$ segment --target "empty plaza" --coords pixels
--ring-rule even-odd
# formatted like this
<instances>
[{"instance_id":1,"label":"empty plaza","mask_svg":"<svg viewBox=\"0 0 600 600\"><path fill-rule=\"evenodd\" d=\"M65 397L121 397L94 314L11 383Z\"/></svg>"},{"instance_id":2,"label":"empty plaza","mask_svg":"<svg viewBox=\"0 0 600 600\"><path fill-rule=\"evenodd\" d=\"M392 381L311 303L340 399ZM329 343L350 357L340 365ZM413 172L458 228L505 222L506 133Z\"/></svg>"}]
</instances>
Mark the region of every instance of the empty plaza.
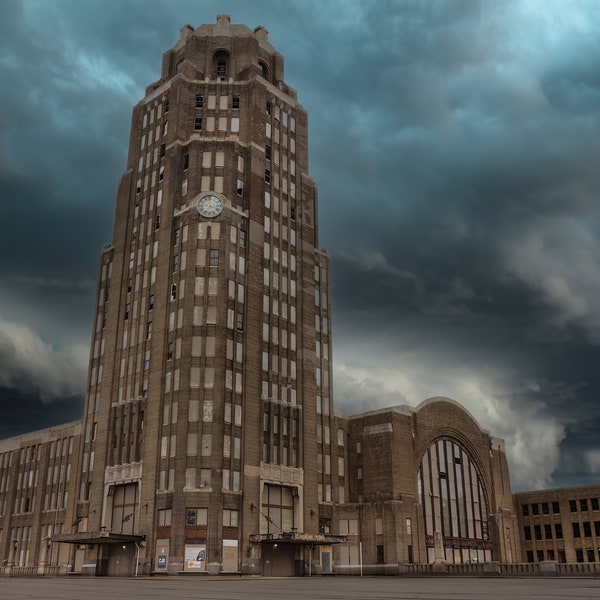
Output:
<instances>
[{"instance_id":1,"label":"empty plaza","mask_svg":"<svg viewBox=\"0 0 600 600\"><path fill-rule=\"evenodd\" d=\"M274 599L299 600L307 598L323 600L344 599L385 600L389 599L452 600L470 599L475 600L537 599L552 600L600 598L600 579L590 578L518 578L407 578L385 577L269 578L233 578L183 577L145 578L31 578L0 578L1 597L13 600L29 599L60 600L100 599L123 600L181 599L188 598L218 600L267 600Z\"/></svg>"}]
</instances>

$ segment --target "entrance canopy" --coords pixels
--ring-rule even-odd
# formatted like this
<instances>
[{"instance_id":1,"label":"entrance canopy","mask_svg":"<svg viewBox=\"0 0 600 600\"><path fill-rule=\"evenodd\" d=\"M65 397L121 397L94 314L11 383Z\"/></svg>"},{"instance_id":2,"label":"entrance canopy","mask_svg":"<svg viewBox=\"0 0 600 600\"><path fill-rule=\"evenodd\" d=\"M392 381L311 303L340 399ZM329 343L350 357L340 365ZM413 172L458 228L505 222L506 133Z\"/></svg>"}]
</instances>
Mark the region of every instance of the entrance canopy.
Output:
<instances>
[{"instance_id":1,"label":"entrance canopy","mask_svg":"<svg viewBox=\"0 0 600 600\"><path fill-rule=\"evenodd\" d=\"M62 534L51 536L51 542L58 542L76 544L124 544L132 542L139 543L145 539L145 535L122 534L104 531L99 531L95 532L79 532L71 534Z\"/></svg>"},{"instance_id":2,"label":"entrance canopy","mask_svg":"<svg viewBox=\"0 0 600 600\"><path fill-rule=\"evenodd\" d=\"M347 542L347 536L320 533L316 534L293 532L278 532L280 533L256 534L251 534L248 540L252 543L277 544L316 545L329 545Z\"/></svg>"}]
</instances>

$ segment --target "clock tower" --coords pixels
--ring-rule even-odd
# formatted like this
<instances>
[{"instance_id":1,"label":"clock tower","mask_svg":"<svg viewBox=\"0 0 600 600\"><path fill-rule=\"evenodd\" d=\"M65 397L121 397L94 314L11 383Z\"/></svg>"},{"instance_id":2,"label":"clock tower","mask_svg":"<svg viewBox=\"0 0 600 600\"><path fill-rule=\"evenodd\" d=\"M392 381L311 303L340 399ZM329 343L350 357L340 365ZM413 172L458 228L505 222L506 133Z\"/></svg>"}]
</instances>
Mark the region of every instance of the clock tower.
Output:
<instances>
[{"instance_id":1,"label":"clock tower","mask_svg":"<svg viewBox=\"0 0 600 600\"><path fill-rule=\"evenodd\" d=\"M315 572L331 564L331 544L339 540L329 533L334 501L343 500L343 473L339 473L332 404L329 259L318 243L317 187L308 172L308 121L295 91L284 82L284 58L270 45L265 28L231 24L229 16L220 14L215 25L183 26L178 42L164 54L160 79L151 85L133 111L127 165L119 183L112 242L102 250L77 495L77 538L87 545L81 573L106 574L201 572L236 572L275 575Z\"/></svg>"}]
</instances>

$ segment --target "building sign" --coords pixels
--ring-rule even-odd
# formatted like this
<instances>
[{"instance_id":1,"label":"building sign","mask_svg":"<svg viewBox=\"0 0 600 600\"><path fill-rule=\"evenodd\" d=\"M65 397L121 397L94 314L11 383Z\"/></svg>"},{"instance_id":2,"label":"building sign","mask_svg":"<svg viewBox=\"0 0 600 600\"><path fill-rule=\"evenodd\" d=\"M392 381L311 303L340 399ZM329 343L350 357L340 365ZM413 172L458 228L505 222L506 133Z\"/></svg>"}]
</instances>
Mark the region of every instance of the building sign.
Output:
<instances>
[{"instance_id":1,"label":"building sign","mask_svg":"<svg viewBox=\"0 0 600 600\"><path fill-rule=\"evenodd\" d=\"M205 563L206 565L206 549L205 545L185 545L185 570L206 570Z\"/></svg>"}]
</instances>

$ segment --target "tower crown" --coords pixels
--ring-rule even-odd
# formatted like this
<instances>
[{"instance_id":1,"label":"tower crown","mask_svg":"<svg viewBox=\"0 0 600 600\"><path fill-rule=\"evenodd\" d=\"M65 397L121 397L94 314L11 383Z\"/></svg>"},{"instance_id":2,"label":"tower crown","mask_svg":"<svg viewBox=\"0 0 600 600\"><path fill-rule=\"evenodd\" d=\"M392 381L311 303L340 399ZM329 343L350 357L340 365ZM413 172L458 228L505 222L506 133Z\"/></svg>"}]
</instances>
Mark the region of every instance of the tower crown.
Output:
<instances>
[{"instance_id":1,"label":"tower crown","mask_svg":"<svg viewBox=\"0 0 600 600\"><path fill-rule=\"evenodd\" d=\"M183 25L178 43L163 55L161 79L149 87L147 92L152 91L168 80L180 74L189 79L201 81L209 80L226 81L232 80L243 81L259 76L289 94L290 90L284 83L284 59L271 45L268 40L268 31L261 24L252 31L244 25L232 24L229 15L218 15L216 24L204 24L195 29L189 24Z\"/></svg>"}]
</instances>

